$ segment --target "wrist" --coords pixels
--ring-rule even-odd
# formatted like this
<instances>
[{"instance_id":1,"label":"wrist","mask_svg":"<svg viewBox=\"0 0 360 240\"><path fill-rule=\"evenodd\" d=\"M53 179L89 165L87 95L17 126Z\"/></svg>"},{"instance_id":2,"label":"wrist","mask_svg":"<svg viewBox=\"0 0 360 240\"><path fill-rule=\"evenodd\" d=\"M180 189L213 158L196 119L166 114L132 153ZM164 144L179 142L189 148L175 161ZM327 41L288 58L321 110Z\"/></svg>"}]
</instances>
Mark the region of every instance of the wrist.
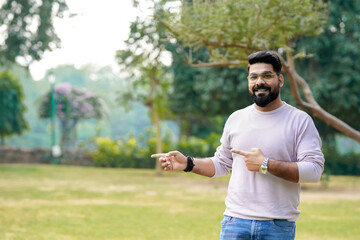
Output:
<instances>
[{"instance_id":1,"label":"wrist","mask_svg":"<svg viewBox=\"0 0 360 240\"><path fill-rule=\"evenodd\" d=\"M193 170L194 166L195 166L193 157L187 156L187 163L186 167L183 171L187 172L191 172Z\"/></svg>"},{"instance_id":2,"label":"wrist","mask_svg":"<svg viewBox=\"0 0 360 240\"><path fill-rule=\"evenodd\" d=\"M259 169L259 172L263 174L267 174L268 170L268 165L269 159L268 157L264 157L263 163L262 164Z\"/></svg>"}]
</instances>

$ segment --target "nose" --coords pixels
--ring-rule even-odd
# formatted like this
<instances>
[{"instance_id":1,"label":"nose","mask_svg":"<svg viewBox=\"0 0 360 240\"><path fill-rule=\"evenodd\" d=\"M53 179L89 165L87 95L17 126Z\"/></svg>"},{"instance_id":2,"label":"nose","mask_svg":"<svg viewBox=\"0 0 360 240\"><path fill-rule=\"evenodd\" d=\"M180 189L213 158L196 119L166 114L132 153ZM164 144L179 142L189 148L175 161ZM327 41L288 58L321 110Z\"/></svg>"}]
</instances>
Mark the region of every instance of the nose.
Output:
<instances>
[{"instance_id":1,"label":"nose","mask_svg":"<svg viewBox=\"0 0 360 240\"><path fill-rule=\"evenodd\" d=\"M256 80L255 84L258 85L264 84L265 82L260 75Z\"/></svg>"}]
</instances>

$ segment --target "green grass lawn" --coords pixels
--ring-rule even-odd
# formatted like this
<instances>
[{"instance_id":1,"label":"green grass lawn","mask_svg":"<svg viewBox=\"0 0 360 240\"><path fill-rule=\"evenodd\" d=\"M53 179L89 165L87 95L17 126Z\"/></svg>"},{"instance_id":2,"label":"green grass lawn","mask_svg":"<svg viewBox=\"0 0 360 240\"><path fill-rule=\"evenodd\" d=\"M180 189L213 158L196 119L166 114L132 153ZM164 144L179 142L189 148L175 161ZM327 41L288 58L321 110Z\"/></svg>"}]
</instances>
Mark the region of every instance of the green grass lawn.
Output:
<instances>
[{"instance_id":1,"label":"green grass lawn","mask_svg":"<svg viewBox=\"0 0 360 240\"><path fill-rule=\"evenodd\" d=\"M224 202L228 177L213 179L182 173L165 173L160 177L156 177L153 170L118 169L109 169L89 167L42 165L0 165L0 239L19 240L23 239L40 240L74 239L78 240L105 239L173 239L206 240L219 238L220 224L225 206ZM300 208L302 212L297 222L297 239L359 239L360 233L358 226L360 222L360 177L338 177L332 176L327 189L320 184L308 184L304 186Z\"/></svg>"}]
</instances>

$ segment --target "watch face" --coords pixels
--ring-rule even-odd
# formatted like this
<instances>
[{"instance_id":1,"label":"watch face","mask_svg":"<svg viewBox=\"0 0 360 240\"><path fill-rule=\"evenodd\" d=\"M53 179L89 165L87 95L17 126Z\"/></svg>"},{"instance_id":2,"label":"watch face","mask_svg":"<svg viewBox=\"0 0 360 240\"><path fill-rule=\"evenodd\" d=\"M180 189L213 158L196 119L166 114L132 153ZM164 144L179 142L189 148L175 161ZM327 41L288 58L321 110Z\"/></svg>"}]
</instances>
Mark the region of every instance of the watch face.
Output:
<instances>
[{"instance_id":1,"label":"watch face","mask_svg":"<svg viewBox=\"0 0 360 240\"><path fill-rule=\"evenodd\" d=\"M267 168L265 168L261 167L260 170L261 173L266 174L267 172Z\"/></svg>"}]
</instances>

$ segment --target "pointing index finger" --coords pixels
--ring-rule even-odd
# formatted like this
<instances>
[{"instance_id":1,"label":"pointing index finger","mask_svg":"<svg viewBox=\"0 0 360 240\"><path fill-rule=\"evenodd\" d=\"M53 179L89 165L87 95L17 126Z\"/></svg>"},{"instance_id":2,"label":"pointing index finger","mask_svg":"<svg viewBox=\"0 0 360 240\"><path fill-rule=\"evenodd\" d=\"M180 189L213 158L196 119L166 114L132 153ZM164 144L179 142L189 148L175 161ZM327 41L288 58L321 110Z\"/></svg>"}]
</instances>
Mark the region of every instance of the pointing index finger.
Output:
<instances>
[{"instance_id":1,"label":"pointing index finger","mask_svg":"<svg viewBox=\"0 0 360 240\"><path fill-rule=\"evenodd\" d=\"M159 153L155 154L153 154L152 153L151 158L157 158L164 157L168 154L166 153Z\"/></svg>"},{"instance_id":2,"label":"pointing index finger","mask_svg":"<svg viewBox=\"0 0 360 240\"><path fill-rule=\"evenodd\" d=\"M250 153L242 150L239 150L231 149L231 152L234 153L244 156L248 155Z\"/></svg>"}]
</instances>

